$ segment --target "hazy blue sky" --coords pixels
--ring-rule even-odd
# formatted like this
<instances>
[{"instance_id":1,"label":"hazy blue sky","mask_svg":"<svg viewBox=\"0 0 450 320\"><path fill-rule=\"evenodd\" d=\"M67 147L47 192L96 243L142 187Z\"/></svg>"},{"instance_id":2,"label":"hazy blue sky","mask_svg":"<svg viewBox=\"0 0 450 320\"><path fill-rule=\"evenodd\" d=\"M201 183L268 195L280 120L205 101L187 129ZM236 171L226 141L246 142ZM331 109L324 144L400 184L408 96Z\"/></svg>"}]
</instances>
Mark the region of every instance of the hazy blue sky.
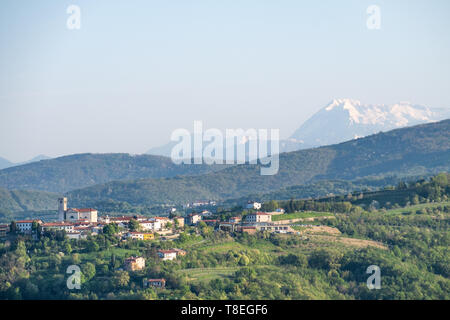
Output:
<instances>
[{"instance_id":1,"label":"hazy blue sky","mask_svg":"<svg viewBox=\"0 0 450 320\"><path fill-rule=\"evenodd\" d=\"M37 1L1 0L0 10L0 156L13 161L22 161L39 154L53 156L84 152L121 152L140 153L169 141L171 132L178 127L192 130L193 120L203 120L206 128L280 128L281 137L287 137L311 115L334 98L354 98L366 103L391 103L409 101L434 107L450 107L450 0L386 1L369 0L314 1L286 0L141 0L41 0ZM66 28L67 8L71 3L81 7L81 30L70 30ZM381 8L381 30L370 30L366 28L367 7L374 4Z\"/></svg>"}]
</instances>

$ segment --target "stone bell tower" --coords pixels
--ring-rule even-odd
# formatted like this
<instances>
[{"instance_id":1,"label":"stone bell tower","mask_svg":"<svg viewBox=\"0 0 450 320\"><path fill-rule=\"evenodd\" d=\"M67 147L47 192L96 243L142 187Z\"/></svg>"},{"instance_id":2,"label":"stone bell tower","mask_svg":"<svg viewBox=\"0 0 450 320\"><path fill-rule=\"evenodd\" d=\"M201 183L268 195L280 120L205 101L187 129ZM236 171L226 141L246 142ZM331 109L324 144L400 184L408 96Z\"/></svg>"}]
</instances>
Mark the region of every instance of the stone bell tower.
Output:
<instances>
[{"instance_id":1,"label":"stone bell tower","mask_svg":"<svg viewBox=\"0 0 450 320\"><path fill-rule=\"evenodd\" d=\"M58 220L61 221L65 221L67 209L67 198L65 197L61 197L63 198L58 198Z\"/></svg>"}]
</instances>

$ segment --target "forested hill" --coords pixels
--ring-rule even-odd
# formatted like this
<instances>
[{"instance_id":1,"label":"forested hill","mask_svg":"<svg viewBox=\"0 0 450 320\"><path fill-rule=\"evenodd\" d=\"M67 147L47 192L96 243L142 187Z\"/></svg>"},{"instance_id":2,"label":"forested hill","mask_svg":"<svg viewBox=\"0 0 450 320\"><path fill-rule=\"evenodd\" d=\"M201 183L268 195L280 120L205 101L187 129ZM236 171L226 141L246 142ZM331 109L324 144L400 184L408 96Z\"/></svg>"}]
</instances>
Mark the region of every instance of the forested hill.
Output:
<instances>
[{"instance_id":1,"label":"forested hill","mask_svg":"<svg viewBox=\"0 0 450 320\"><path fill-rule=\"evenodd\" d=\"M146 155L112 154L76 154L32 163L0 170L0 187L12 190L17 189L38 190L62 193L71 190L104 183L115 180L129 180L147 178L173 177L179 175L192 175L205 173L218 170L220 166L197 165L176 165L168 158L160 156Z\"/></svg>"},{"instance_id":2,"label":"forested hill","mask_svg":"<svg viewBox=\"0 0 450 320\"><path fill-rule=\"evenodd\" d=\"M14 217L25 212L32 212L53 210L57 210L57 199L60 195L53 193L42 191L12 190L8 190L0 187L0 221L9 221Z\"/></svg>"},{"instance_id":3,"label":"forested hill","mask_svg":"<svg viewBox=\"0 0 450 320\"><path fill-rule=\"evenodd\" d=\"M280 169L277 175L261 177L258 165L239 165L220 171L197 176L156 179L147 179L136 181L117 181L73 191L68 194L72 202L78 205L95 205L96 201L110 200L127 202L133 205L151 205L163 203L178 203L201 199L220 199L237 198L251 194L272 191L291 186L314 182L318 180L337 179L351 180L371 176L403 176L425 174L450 171L450 119L439 122L399 129L331 146L280 154Z\"/></svg>"}]
</instances>

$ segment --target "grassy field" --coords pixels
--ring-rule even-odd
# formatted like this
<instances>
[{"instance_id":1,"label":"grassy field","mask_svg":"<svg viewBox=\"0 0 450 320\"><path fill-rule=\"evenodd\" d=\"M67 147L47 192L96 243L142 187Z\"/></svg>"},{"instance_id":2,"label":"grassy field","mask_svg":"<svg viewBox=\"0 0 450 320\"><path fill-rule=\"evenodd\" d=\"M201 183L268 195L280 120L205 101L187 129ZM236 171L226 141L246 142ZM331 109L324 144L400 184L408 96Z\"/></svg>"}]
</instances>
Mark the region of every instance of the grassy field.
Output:
<instances>
[{"instance_id":1,"label":"grassy field","mask_svg":"<svg viewBox=\"0 0 450 320\"><path fill-rule=\"evenodd\" d=\"M288 214L274 215L272 217L272 221L276 221L287 220L303 218L312 218L319 217L332 216L334 215L328 212L314 212L310 211L308 212L297 212Z\"/></svg>"},{"instance_id":2,"label":"grassy field","mask_svg":"<svg viewBox=\"0 0 450 320\"><path fill-rule=\"evenodd\" d=\"M223 278L228 277L235 273L240 267L218 267L216 268L201 268L185 269L177 271L179 273L184 275L188 277L190 281L208 281L219 278Z\"/></svg>"},{"instance_id":3,"label":"grassy field","mask_svg":"<svg viewBox=\"0 0 450 320\"><path fill-rule=\"evenodd\" d=\"M450 205L450 201L446 201L448 202L429 203L413 205L401 208L391 209L386 212L388 214L396 215L401 214L409 214L416 213L417 210L420 210L428 208L437 208L435 207Z\"/></svg>"}]
</instances>

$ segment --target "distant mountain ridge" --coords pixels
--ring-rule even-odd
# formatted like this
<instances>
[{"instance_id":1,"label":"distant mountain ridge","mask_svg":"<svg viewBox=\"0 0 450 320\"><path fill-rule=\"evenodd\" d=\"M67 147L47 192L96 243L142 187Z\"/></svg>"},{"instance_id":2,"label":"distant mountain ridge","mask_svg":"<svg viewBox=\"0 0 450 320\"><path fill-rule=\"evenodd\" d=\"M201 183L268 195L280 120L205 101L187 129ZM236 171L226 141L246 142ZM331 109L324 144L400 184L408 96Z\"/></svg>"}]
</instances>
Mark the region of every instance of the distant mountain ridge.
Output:
<instances>
[{"instance_id":1,"label":"distant mountain ridge","mask_svg":"<svg viewBox=\"0 0 450 320\"><path fill-rule=\"evenodd\" d=\"M221 200L244 197L251 194L266 193L292 186L298 186L322 180L353 180L373 176L401 176L423 175L450 170L450 119L439 122L398 129L334 145L280 154L280 171L274 176L260 176L259 165L238 165L220 171L194 176L187 176L163 179L145 179L133 181L117 181L73 191L68 193L69 199L80 206L95 206L96 201L109 201L126 202L132 205L144 205L148 206L167 203L179 204L201 199Z\"/></svg>"},{"instance_id":2,"label":"distant mountain ridge","mask_svg":"<svg viewBox=\"0 0 450 320\"><path fill-rule=\"evenodd\" d=\"M0 170L0 187L12 190L37 190L61 193L92 185L104 183L115 180L128 180L148 178L160 178L173 177L179 175L194 175L219 170L221 166L195 165L175 165L170 158L148 155L110 154L87 154L71 155L12 167Z\"/></svg>"}]
</instances>

